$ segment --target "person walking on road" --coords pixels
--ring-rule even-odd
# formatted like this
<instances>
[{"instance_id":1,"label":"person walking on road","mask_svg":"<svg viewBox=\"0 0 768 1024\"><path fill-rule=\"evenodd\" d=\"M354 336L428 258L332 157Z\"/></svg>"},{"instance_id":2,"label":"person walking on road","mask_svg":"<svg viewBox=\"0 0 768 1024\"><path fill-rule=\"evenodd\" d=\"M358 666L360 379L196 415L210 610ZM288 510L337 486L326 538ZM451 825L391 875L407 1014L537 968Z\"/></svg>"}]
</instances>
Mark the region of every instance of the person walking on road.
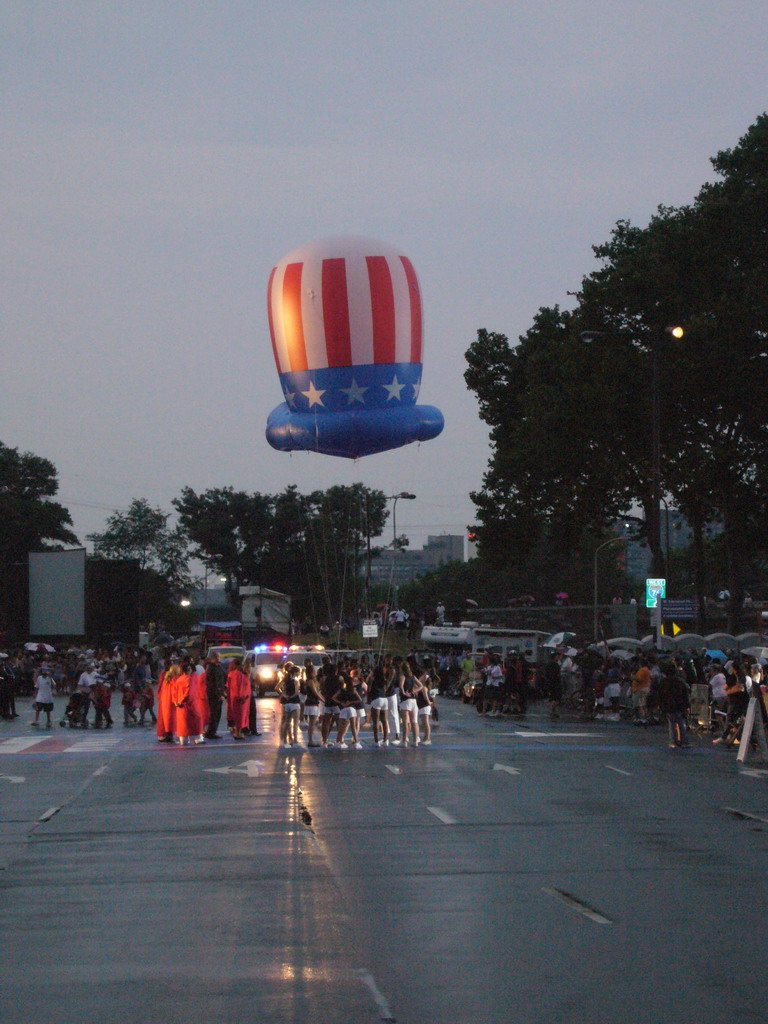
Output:
<instances>
[{"instance_id":1,"label":"person walking on road","mask_svg":"<svg viewBox=\"0 0 768 1024\"><path fill-rule=\"evenodd\" d=\"M678 673L674 664L670 662L663 665L661 681L659 687L659 708L667 717L669 728L670 748L682 748L690 746L687 737L686 717L690 704L690 700L688 688L684 680Z\"/></svg>"}]
</instances>

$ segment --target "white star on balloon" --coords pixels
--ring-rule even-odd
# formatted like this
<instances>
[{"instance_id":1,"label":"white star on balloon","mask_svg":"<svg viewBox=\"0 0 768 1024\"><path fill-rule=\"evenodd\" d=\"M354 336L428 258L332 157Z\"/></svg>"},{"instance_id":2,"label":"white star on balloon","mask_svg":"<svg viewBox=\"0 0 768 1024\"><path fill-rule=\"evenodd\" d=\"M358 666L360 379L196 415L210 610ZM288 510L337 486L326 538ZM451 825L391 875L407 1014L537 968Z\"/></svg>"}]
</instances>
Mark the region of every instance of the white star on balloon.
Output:
<instances>
[{"instance_id":1,"label":"white star on balloon","mask_svg":"<svg viewBox=\"0 0 768 1024\"><path fill-rule=\"evenodd\" d=\"M400 401L400 391L405 387L404 383L399 383L395 373L392 383L382 385L388 392L388 396L387 401L388 401L394 398Z\"/></svg>"},{"instance_id":2,"label":"white star on balloon","mask_svg":"<svg viewBox=\"0 0 768 1024\"><path fill-rule=\"evenodd\" d=\"M325 394L325 390L319 390L315 388L314 383L310 380L309 390L300 392L307 397L310 409L314 405L318 405L323 406L322 396Z\"/></svg>"},{"instance_id":3,"label":"white star on balloon","mask_svg":"<svg viewBox=\"0 0 768 1024\"><path fill-rule=\"evenodd\" d=\"M353 378L349 388L341 388L340 390L347 395L348 404L358 401L362 404L364 404L364 395L368 388L369 387L360 387Z\"/></svg>"},{"instance_id":4,"label":"white star on balloon","mask_svg":"<svg viewBox=\"0 0 768 1024\"><path fill-rule=\"evenodd\" d=\"M285 398L286 402L291 409L295 409L295 392L285 392Z\"/></svg>"}]
</instances>

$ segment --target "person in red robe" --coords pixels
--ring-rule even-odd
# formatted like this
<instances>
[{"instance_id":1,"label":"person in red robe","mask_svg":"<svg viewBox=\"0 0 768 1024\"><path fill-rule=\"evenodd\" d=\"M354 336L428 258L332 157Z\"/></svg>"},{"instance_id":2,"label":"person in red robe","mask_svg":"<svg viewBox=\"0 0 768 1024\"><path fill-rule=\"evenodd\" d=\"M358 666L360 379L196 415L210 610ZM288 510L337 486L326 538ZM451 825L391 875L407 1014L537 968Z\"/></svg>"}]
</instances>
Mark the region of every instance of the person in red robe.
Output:
<instances>
[{"instance_id":1,"label":"person in red robe","mask_svg":"<svg viewBox=\"0 0 768 1024\"><path fill-rule=\"evenodd\" d=\"M189 692L191 704L196 720L197 734L196 743L205 743L204 735L208 727L210 716L210 711L205 674L204 670L192 670Z\"/></svg>"},{"instance_id":2,"label":"person in red robe","mask_svg":"<svg viewBox=\"0 0 768 1024\"><path fill-rule=\"evenodd\" d=\"M172 698L171 688L174 677L178 675L180 671L178 665L172 665L160 674L157 692L157 719L156 728L158 741L173 742L173 735L175 728L175 711Z\"/></svg>"},{"instance_id":3,"label":"person in red robe","mask_svg":"<svg viewBox=\"0 0 768 1024\"><path fill-rule=\"evenodd\" d=\"M173 679L171 685L171 697L175 711L175 732L178 737L180 745L185 745L185 740L191 737L198 737L200 732L197 726L197 720L190 696L190 690L192 666L186 661L181 667L181 671Z\"/></svg>"},{"instance_id":4,"label":"person in red robe","mask_svg":"<svg viewBox=\"0 0 768 1024\"><path fill-rule=\"evenodd\" d=\"M232 731L234 739L243 739L243 731L249 730L251 686L250 677L242 671L242 662L241 658L234 658L231 664L227 679L227 718L232 724Z\"/></svg>"}]
</instances>

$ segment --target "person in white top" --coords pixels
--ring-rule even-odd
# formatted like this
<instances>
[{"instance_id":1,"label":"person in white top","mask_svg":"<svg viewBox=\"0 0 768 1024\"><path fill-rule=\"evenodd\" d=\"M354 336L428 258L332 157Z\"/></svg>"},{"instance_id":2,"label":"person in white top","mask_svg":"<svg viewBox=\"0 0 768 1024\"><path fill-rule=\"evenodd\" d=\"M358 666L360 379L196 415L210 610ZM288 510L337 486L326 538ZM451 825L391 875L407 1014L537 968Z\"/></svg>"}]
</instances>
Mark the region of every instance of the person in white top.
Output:
<instances>
[{"instance_id":1,"label":"person in white top","mask_svg":"<svg viewBox=\"0 0 768 1024\"><path fill-rule=\"evenodd\" d=\"M53 707L52 677L49 669L46 665L41 670L37 676L35 701L34 705L35 711L35 715L34 719L30 724L35 727L38 727L39 721L40 712L45 710L47 718L46 728L50 729L52 727L51 714Z\"/></svg>"}]
</instances>

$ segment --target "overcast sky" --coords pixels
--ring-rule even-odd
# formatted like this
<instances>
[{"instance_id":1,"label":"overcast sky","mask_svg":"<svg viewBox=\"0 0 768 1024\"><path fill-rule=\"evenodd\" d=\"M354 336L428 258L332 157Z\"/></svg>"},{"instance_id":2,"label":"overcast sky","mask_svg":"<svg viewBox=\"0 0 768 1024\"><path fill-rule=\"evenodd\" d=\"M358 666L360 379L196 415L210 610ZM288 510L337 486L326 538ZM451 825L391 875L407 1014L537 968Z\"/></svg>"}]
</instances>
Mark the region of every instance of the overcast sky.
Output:
<instances>
[{"instance_id":1,"label":"overcast sky","mask_svg":"<svg viewBox=\"0 0 768 1024\"><path fill-rule=\"evenodd\" d=\"M379 2L241 0L104 0L5 0L0 7L0 242L3 246L0 441L50 458L59 470L61 500L70 508L81 539L138 496L166 509L185 484L199 490L226 485L273 494L294 483L302 491L359 481L388 492L413 491L418 500L398 504L398 527L419 547L430 534L462 532L474 515L468 491L480 488L489 453L487 435L464 383L464 352L482 327L518 338L541 305L564 304L594 264L590 246L606 239L618 218L644 225L658 204L685 204L712 175L708 157L735 144L766 106L768 7L764 0L606 0ZM282 399L269 338L265 291L271 267L288 251L311 239L351 232L393 243L410 257L422 283L426 351L420 401L442 408L447 426L439 439L354 462L314 454L275 453L263 439L267 415Z\"/></svg>"}]
</instances>

